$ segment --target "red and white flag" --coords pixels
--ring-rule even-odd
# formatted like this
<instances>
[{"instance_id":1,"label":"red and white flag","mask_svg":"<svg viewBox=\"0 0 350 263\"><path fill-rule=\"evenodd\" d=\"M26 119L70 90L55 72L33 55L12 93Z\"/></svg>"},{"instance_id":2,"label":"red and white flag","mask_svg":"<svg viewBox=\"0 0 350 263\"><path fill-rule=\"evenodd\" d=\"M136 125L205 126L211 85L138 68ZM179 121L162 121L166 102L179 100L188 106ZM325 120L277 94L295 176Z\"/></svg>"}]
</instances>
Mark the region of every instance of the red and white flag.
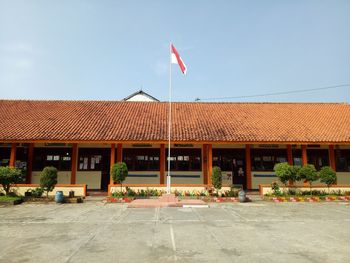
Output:
<instances>
[{"instance_id":1,"label":"red and white flag","mask_svg":"<svg viewBox=\"0 0 350 263\"><path fill-rule=\"evenodd\" d=\"M178 64L180 68L180 69L185 76L187 72L187 68L185 64L177 51L175 47L171 44L171 63L174 64Z\"/></svg>"}]
</instances>

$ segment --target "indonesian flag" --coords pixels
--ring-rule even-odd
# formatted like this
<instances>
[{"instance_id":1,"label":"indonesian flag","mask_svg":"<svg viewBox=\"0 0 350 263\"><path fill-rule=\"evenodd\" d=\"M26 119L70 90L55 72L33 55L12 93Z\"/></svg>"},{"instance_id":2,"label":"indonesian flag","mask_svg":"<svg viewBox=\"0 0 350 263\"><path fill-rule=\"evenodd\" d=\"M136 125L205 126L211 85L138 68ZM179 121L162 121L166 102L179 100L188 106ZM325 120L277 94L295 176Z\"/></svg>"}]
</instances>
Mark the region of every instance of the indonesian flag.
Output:
<instances>
[{"instance_id":1,"label":"indonesian flag","mask_svg":"<svg viewBox=\"0 0 350 263\"><path fill-rule=\"evenodd\" d=\"M187 68L186 66L176 49L173 45L172 43L171 45L171 63L174 64L178 64L180 68L180 69L185 76L187 72Z\"/></svg>"}]
</instances>

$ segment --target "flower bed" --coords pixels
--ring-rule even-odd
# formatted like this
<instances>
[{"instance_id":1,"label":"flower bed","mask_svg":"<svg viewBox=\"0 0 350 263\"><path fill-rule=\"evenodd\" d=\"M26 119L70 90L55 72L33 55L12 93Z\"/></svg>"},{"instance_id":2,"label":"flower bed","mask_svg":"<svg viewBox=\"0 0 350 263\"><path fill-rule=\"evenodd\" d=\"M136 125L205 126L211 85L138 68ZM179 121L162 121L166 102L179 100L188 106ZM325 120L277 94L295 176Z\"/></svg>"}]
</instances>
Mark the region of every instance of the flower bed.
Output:
<instances>
[{"instance_id":1,"label":"flower bed","mask_svg":"<svg viewBox=\"0 0 350 263\"><path fill-rule=\"evenodd\" d=\"M176 189L171 193L180 199L198 199L202 200L206 202L238 202L238 189L225 190L218 190L220 191L215 193L213 189L197 190L188 191L190 190L181 191ZM107 197L106 202L113 203L127 203L133 200L138 199L148 199L157 198L166 193L164 191L150 188L142 189L136 191L128 187L124 190L118 191L114 191L111 196Z\"/></svg>"},{"instance_id":2,"label":"flower bed","mask_svg":"<svg viewBox=\"0 0 350 263\"><path fill-rule=\"evenodd\" d=\"M55 202L55 198L51 196L47 197L49 198L43 197L38 197L26 196L28 197L24 197L24 201L30 203L51 203ZM63 203L83 203L83 198L81 197L70 197L64 196Z\"/></svg>"},{"instance_id":3,"label":"flower bed","mask_svg":"<svg viewBox=\"0 0 350 263\"><path fill-rule=\"evenodd\" d=\"M177 198L181 199L179 200L184 199L197 199L202 200L206 202L218 202L216 203L225 202L237 202L239 201L238 198L234 197L226 197L208 196L182 196Z\"/></svg>"},{"instance_id":4,"label":"flower bed","mask_svg":"<svg viewBox=\"0 0 350 263\"><path fill-rule=\"evenodd\" d=\"M15 205L19 204L23 202L23 198L22 197L12 196L0 196L0 205Z\"/></svg>"},{"instance_id":5,"label":"flower bed","mask_svg":"<svg viewBox=\"0 0 350 263\"><path fill-rule=\"evenodd\" d=\"M309 203L316 202L324 202L343 201L350 201L350 196L269 196L264 198L264 199L268 201L272 201L277 203L282 202L311 202Z\"/></svg>"},{"instance_id":6,"label":"flower bed","mask_svg":"<svg viewBox=\"0 0 350 263\"><path fill-rule=\"evenodd\" d=\"M129 203L134 200L136 199L133 197L107 197L106 200L107 203Z\"/></svg>"},{"instance_id":7,"label":"flower bed","mask_svg":"<svg viewBox=\"0 0 350 263\"><path fill-rule=\"evenodd\" d=\"M179 197L180 200L187 199L185 200L192 199L197 199L202 200L206 202L222 203L225 202L237 202L239 201L238 198L234 197L225 197L205 196L185 196L183 197ZM134 200L137 199L152 199L153 197L146 198L130 197L107 197L106 200L107 203L129 203Z\"/></svg>"},{"instance_id":8,"label":"flower bed","mask_svg":"<svg viewBox=\"0 0 350 263\"><path fill-rule=\"evenodd\" d=\"M48 198L44 197L38 197L28 196L24 197L24 199L25 202L34 203L34 202L37 203L45 203L54 202L54 197L50 196Z\"/></svg>"}]
</instances>

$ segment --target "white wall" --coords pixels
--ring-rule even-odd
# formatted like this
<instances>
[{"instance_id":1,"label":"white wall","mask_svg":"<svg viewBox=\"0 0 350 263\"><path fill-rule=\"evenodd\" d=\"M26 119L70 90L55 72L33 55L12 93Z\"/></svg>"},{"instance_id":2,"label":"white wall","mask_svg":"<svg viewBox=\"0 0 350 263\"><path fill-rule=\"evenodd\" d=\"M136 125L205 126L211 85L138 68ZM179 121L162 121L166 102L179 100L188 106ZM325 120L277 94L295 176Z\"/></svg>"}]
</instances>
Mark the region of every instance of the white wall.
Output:
<instances>
[{"instance_id":1,"label":"white wall","mask_svg":"<svg viewBox=\"0 0 350 263\"><path fill-rule=\"evenodd\" d=\"M171 183L174 184L203 184L203 173L200 171L192 171L194 172L188 171L171 171L171 175L173 176L174 175L175 177L171 177ZM166 177L168 173L166 171L165 176L165 183L166 181ZM193 176L198 176L199 174L199 177L195 178L190 177ZM176 177L177 176L179 176L180 175L185 177Z\"/></svg>"},{"instance_id":2,"label":"white wall","mask_svg":"<svg viewBox=\"0 0 350 263\"><path fill-rule=\"evenodd\" d=\"M70 184L71 182L71 171L58 171L58 175L57 173L58 179L58 184ZM34 184L40 184L40 179L41 171L33 171L32 174L31 183Z\"/></svg>"},{"instance_id":3,"label":"white wall","mask_svg":"<svg viewBox=\"0 0 350 263\"><path fill-rule=\"evenodd\" d=\"M102 175L101 171L77 171L76 178L76 184L85 184L87 185L87 189L101 189L101 177Z\"/></svg>"},{"instance_id":4,"label":"white wall","mask_svg":"<svg viewBox=\"0 0 350 263\"><path fill-rule=\"evenodd\" d=\"M157 101L149 97L142 94L137 94L126 100L127 101L135 101L140 102L138 101L145 102L155 102Z\"/></svg>"},{"instance_id":5,"label":"white wall","mask_svg":"<svg viewBox=\"0 0 350 263\"><path fill-rule=\"evenodd\" d=\"M261 177L258 175L275 175L275 173L274 172L264 171L266 172L257 171L253 171L251 172L252 180L252 189L259 189L259 185L262 184L270 184L275 181L279 182L278 178L276 176L274 177Z\"/></svg>"},{"instance_id":6,"label":"white wall","mask_svg":"<svg viewBox=\"0 0 350 263\"><path fill-rule=\"evenodd\" d=\"M337 184L341 185L346 184L350 184L350 172L338 172L336 173L337 175Z\"/></svg>"},{"instance_id":7,"label":"white wall","mask_svg":"<svg viewBox=\"0 0 350 263\"><path fill-rule=\"evenodd\" d=\"M129 174L125 181L124 180L123 184L159 184L160 182L160 172L158 171L131 171L127 174ZM131 175L141 175L136 177L135 177ZM147 175L151 175L152 176L147 176ZM156 177L153 176L156 175Z\"/></svg>"}]
</instances>

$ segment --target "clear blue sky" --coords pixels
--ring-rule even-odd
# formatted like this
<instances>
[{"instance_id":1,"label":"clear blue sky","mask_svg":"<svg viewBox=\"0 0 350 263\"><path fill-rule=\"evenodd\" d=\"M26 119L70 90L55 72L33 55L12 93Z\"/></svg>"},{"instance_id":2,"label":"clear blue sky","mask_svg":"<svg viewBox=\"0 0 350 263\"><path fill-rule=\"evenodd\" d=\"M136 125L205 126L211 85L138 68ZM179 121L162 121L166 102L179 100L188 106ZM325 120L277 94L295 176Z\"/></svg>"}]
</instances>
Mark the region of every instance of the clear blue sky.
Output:
<instances>
[{"instance_id":1,"label":"clear blue sky","mask_svg":"<svg viewBox=\"0 0 350 263\"><path fill-rule=\"evenodd\" d=\"M297 0L271 1L198 0L186 1L147 0L133 1L98 1L62 1L0 0L0 97L26 99L119 100L143 87L143 90L162 100L168 100L169 41L173 42L188 67L188 75L184 78L177 67L173 66L173 98L177 101L192 101L196 98L226 97L315 88L341 84L350 84L350 0L320 1ZM350 86L337 89L290 95L230 100L235 101L318 101L350 102Z\"/></svg>"}]
</instances>

